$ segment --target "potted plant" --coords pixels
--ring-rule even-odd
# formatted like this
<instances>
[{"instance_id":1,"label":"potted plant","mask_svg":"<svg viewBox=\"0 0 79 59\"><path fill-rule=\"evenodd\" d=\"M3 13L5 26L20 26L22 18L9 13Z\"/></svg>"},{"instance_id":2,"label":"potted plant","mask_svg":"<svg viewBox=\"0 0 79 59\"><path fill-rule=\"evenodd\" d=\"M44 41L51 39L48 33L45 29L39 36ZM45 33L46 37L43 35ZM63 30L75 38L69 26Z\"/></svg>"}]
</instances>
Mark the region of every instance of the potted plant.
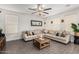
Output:
<instances>
[{"instance_id":1,"label":"potted plant","mask_svg":"<svg viewBox=\"0 0 79 59\"><path fill-rule=\"evenodd\" d=\"M79 36L79 24L75 24L73 23L72 22L71 27L73 30L75 34L75 36Z\"/></svg>"},{"instance_id":2,"label":"potted plant","mask_svg":"<svg viewBox=\"0 0 79 59\"><path fill-rule=\"evenodd\" d=\"M2 29L0 29L0 38L2 35Z\"/></svg>"},{"instance_id":3,"label":"potted plant","mask_svg":"<svg viewBox=\"0 0 79 59\"><path fill-rule=\"evenodd\" d=\"M2 29L0 29L0 34L2 34Z\"/></svg>"},{"instance_id":4,"label":"potted plant","mask_svg":"<svg viewBox=\"0 0 79 59\"><path fill-rule=\"evenodd\" d=\"M1 32L4 30L0 29L0 37L5 37L5 34Z\"/></svg>"}]
</instances>

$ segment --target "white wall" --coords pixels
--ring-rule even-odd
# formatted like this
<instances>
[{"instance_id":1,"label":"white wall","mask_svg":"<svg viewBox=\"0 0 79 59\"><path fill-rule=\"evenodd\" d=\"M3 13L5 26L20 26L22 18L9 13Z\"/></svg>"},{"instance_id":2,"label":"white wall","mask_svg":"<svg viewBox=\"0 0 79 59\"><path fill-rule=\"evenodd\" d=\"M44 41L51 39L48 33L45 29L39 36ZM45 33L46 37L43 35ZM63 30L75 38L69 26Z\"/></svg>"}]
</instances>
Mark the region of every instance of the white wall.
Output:
<instances>
[{"instance_id":1,"label":"white wall","mask_svg":"<svg viewBox=\"0 0 79 59\"><path fill-rule=\"evenodd\" d=\"M71 23L79 23L79 8L72 10L64 12L65 13L60 13L60 14L48 17L48 19L46 21L47 25L46 23L45 28L55 30L66 30L73 34L73 31L71 27ZM64 19L63 29L62 27L61 24L61 19ZM53 21L53 24L51 24L51 21Z\"/></svg>"},{"instance_id":2,"label":"white wall","mask_svg":"<svg viewBox=\"0 0 79 59\"><path fill-rule=\"evenodd\" d=\"M36 20L43 21L43 19L39 17L35 16L22 13L20 13L12 11L1 9L0 10L3 12L1 13L0 14L0 28L2 28L4 33L5 33L7 34L6 35L7 39L5 40L9 41L14 40L21 39L21 37L22 31L31 30L38 29L40 29L44 26L34 26L36 27L32 26L31 25L30 21L32 20ZM16 33L10 33L10 34L6 33L6 30L6 26L5 22L6 18L6 15L14 15L18 17L18 25L17 23L18 28L17 26L18 32Z\"/></svg>"},{"instance_id":3,"label":"white wall","mask_svg":"<svg viewBox=\"0 0 79 59\"><path fill-rule=\"evenodd\" d=\"M20 28L19 26L20 30L20 31L27 30L33 30L38 29L42 29L43 25L42 27L40 26L31 26L31 22L30 24L31 20L37 20L42 21L44 20L36 16L26 15L20 15L20 19L19 22Z\"/></svg>"}]
</instances>

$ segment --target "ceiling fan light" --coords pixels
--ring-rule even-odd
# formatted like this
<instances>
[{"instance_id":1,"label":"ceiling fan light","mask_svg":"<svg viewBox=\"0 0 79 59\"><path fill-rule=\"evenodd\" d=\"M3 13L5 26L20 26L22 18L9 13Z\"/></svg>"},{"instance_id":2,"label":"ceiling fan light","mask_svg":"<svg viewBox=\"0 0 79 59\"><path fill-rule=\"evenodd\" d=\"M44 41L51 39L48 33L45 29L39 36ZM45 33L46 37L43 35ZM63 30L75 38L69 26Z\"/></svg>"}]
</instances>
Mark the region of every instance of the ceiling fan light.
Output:
<instances>
[{"instance_id":1,"label":"ceiling fan light","mask_svg":"<svg viewBox=\"0 0 79 59\"><path fill-rule=\"evenodd\" d=\"M42 10L40 7L39 10Z\"/></svg>"}]
</instances>

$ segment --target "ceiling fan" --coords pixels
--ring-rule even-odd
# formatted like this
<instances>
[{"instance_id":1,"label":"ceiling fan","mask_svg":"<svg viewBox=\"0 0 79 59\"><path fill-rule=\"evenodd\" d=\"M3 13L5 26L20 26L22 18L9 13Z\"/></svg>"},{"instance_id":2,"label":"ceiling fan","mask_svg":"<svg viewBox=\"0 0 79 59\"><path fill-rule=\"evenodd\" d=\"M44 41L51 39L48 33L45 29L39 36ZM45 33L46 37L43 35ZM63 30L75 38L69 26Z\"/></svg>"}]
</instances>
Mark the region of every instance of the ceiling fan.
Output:
<instances>
[{"instance_id":1,"label":"ceiling fan","mask_svg":"<svg viewBox=\"0 0 79 59\"><path fill-rule=\"evenodd\" d=\"M34 8L28 8L29 10L33 10L34 12L32 14L38 13L40 16L44 13L45 14L49 14L49 13L45 11L53 9L51 8L45 8L45 10L42 4L37 4L37 6L34 10Z\"/></svg>"}]
</instances>

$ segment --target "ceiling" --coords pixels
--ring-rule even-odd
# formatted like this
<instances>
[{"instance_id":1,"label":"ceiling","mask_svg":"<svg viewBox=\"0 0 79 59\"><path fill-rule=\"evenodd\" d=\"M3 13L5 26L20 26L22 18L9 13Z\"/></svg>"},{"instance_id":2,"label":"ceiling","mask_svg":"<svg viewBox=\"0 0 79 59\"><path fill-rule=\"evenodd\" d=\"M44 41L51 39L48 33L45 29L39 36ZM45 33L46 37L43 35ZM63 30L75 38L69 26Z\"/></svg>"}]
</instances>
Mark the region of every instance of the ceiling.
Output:
<instances>
[{"instance_id":1,"label":"ceiling","mask_svg":"<svg viewBox=\"0 0 79 59\"><path fill-rule=\"evenodd\" d=\"M44 14L44 17L46 17L60 13L65 11L79 7L79 4L44 4L44 6L43 4L44 8L52 8L52 10L45 11L49 13L48 15ZM30 8L36 8L36 4L0 4L0 8L14 11L19 12L21 12L31 14L33 11L34 13L34 11L27 9Z\"/></svg>"}]
</instances>

